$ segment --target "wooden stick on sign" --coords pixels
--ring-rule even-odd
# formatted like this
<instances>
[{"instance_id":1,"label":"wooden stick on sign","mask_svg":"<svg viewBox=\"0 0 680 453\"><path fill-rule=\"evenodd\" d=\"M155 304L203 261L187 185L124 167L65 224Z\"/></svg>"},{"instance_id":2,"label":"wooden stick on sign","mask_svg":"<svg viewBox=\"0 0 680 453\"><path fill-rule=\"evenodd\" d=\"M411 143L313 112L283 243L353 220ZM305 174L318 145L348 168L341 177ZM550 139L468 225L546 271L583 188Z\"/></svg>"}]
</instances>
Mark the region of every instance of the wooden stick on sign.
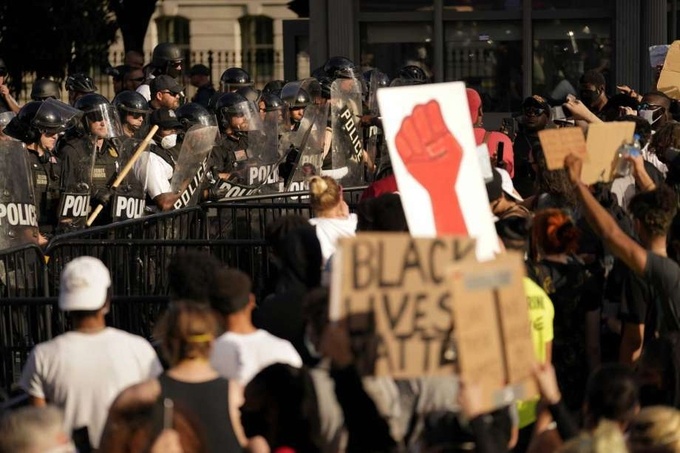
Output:
<instances>
[{"instance_id":1,"label":"wooden stick on sign","mask_svg":"<svg viewBox=\"0 0 680 453\"><path fill-rule=\"evenodd\" d=\"M132 156L120 172L110 188L117 188L129 172L136 161L149 144L158 129L158 125L153 125L147 135L137 148ZM89 228L94 221L103 209L104 205L99 204L87 220L86 224Z\"/></svg>"}]
</instances>

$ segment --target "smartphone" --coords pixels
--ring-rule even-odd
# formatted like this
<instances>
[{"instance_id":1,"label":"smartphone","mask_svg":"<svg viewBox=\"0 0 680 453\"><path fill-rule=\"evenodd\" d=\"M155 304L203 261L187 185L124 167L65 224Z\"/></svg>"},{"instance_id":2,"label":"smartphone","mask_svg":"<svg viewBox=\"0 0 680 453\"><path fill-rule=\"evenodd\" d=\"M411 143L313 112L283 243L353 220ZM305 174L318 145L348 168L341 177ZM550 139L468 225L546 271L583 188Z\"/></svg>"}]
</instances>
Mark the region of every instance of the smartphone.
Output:
<instances>
[{"instance_id":1,"label":"smartphone","mask_svg":"<svg viewBox=\"0 0 680 453\"><path fill-rule=\"evenodd\" d=\"M173 429L174 403L170 398L165 398L163 402L163 429Z\"/></svg>"},{"instance_id":2,"label":"smartphone","mask_svg":"<svg viewBox=\"0 0 680 453\"><path fill-rule=\"evenodd\" d=\"M504 142L498 142L496 152L496 167L501 168L505 168L504 155Z\"/></svg>"},{"instance_id":3,"label":"smartphone","mask_svg":"<svg viewBox=\"0 0 680 453\"><path fill-rule=\"evenodd\" d=\"M551 116L553 121L564 121L567 117L564 110L563 106L556 106L551 108Z\"/></svg>"}]
</instances>

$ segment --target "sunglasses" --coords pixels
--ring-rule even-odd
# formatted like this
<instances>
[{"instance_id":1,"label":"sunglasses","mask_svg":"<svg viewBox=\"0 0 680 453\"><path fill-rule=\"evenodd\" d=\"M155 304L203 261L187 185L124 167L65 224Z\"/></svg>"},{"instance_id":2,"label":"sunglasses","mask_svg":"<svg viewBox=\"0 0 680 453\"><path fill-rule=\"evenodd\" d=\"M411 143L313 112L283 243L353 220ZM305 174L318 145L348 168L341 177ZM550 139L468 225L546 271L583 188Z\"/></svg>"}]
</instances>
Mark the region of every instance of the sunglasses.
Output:
<instances>
[{"instance_id":1,"label":"sunglasses","mask_svg":"<svg viewBox=\"0 0 680 453\"><path fill-rule=\"evenodd\" d=\"M535 116L539 116L546 112L546 110L542 108L532 107L528 107L523 110L525 115Z\"/></svg>"},{"instance_id":2,"label":"sunglasses","mask_svg":"<svg viewBox=\"0 0 680 453\"><path fill-rule=\"evenodd\" d=\"M643 103L638 106L638 110L654 110L664 108L663 106L656 105L647 103Z\"/></svg>"},{"instance_id":3,"label":"sunglasses","mask_svg":"<svg viewBox=\"0 0 680 453\"><path fill-rule=\"evenodd\" d=\"M168 94L174 97L179 97L180 95L180 93L174 93L170 91L163 91L160 93L164 94Z\"/></svg>"},{"instance_id":4,"label":"sunglasses","mask_svg":"<svg viewBox=\"0 0 680 453\"><path fill-rule=\"evenodd\" d=\"M141 118L146 114L139 112L128 112L127 115L132 117L133 119L137 119Z\"/></svg>"}]
</instances>

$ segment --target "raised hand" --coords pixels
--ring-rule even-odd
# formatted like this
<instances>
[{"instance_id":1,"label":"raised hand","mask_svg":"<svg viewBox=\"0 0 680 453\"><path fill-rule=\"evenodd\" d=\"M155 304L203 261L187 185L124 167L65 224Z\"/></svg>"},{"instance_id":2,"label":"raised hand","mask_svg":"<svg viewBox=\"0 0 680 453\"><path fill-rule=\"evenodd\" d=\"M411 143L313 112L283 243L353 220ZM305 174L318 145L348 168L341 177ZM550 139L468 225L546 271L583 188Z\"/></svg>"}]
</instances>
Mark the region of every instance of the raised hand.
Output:
<instances>
[{"instance_id":1,"label":"raised hand","mask_svg":"<svg viewBox=\"0 0 680 453\"><path fill-rule=\"evenodd\" d=\"M395 139L396 148L410 174L428 191L432 204L437 234L467 234L467 229L455 190L463 155L463 151L458 142L445 125L438 101L432 100L426 104L417 105L410 116L405 117Z\"/></svg>"}]
</instances>

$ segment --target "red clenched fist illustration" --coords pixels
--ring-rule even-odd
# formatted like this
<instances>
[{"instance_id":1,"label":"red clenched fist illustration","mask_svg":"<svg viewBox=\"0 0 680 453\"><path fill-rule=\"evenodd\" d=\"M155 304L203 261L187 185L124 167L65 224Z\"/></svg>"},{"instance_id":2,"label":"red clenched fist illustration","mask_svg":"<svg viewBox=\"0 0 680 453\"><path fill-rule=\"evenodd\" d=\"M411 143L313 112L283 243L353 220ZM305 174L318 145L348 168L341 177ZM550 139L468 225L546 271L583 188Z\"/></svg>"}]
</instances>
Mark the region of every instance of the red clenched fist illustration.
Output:
<instances>
[{"instance_id":1,"label":"red clenched fist illustration","mask_svg":"<svg viewBox=\"0 0 680 453\"><path fill-rule=\"evenodd\" d=\"M444 122L438 101L432 100L425 104L417 105L410 116L405 117L395 140L396 148L408 171L429 193L432 205L437 234L468 234L463 215L455 191L455 184L457 180L463 155L463 150L456 139L447 128Z\"/></svg>"}]
</instances>

